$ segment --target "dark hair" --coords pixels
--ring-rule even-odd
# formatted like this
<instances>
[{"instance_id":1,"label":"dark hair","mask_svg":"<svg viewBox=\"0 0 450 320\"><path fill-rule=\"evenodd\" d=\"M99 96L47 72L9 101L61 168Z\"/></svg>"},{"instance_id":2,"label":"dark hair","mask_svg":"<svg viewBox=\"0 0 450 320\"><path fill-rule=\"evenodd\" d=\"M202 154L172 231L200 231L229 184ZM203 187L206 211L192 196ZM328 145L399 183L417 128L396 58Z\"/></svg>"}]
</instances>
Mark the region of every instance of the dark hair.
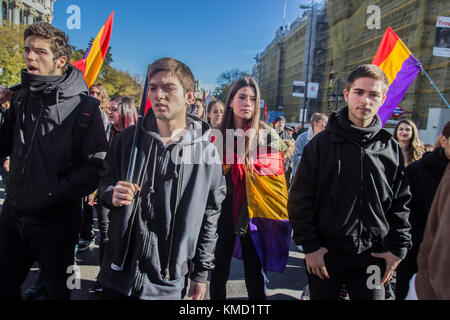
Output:
<instances>
[{"instance_id":1,"label":"dark hair","mask_svg":"<svg viewBox=\"0 0 450 320\"><path fill-rule=\"evenodd\" d=\"M254 112L250 121L250 129L254 129L257 134L254 136L246 137L245 158L247 163L250 148L256 138L256 143L259 143L259 129L263 127L259 120L259 107L257 104L260 100L260 91L259 87L257 83L252 77L248 76L243 76L243 77L233 82L228 95L225 106L225 110L222 122L220 126L220 130L224 139L227 137L226 129L235 129L234 118L234 113L232 108L230 105L238 91L242 88L246 87L250 87L254 89L256 97L256 101ZM224 155L226 150L226 145L225 142L223 145Z\"/></svg>"},{"instance_id":2,"label":"dark hair","mask_svg":"<svg viewBox=\"0 0 450 320\"><path fill-rule=\"evenodd\" d=\"M24 41L30 36L36 36L43 37L50 40L50 47L53 54L55 60L63 56L64 56L68 59L62 69L64 73L66 71L69 65L72 54L72 47L68 44L69 40L68 36L61 30L55 27L48 23L44 22L37 22L27 27L27 28L24 32Z\"/></svg>"},{"instance_id":3,"label":"dark hair","mask_svg":"<svg viewBox=\"0 0 450 320\"><path fill-rule=\"evenodd\" d=\"M220 100L212 100L214 101L210 101L207 107L207 113L210 113L211 112L214 105L219 104L223 106L224 107L225 107L223 102Z\"/></svg>"},{"instance_id":4,"label":"dark hair","mask_svg":"<svg viewBox=\"0 0 450 320\"><path fill-rule=\"evenodd\" d=\"M352 71L350 73L347 78L346 85L346 90L349 91L352 85L357 79L365 77L370 78L381 81L383 84L382 92L385 94L389 86L389 80L381 68L375 65L371 64L365 64L359 66Z\"/></svg>"},{"instance_id":5,"label":"dark hair","mask_svg":"<svg viewBox=\"0 0 450 320\"><path fill-rule=\"evenodd\" d=\"M151 64L149 72L149 79L159 72L169 72L175 76L179 81L183 88L186 94L190 90L194 90L195 82L194 76L193 76L192 72L188 66L181 62L173 58L168 57L162 58L157 60Z\"/></svg>"},{"instance_id":6,"label":"dark hair","mask_svg":"<svg viewBox=\"0 0 450 320\"><path fill-rule=\"evenodd\" d=\"M226 101L224 117L222 122L221 127L222 134L225 134L225 129L234 129L234 123L233 110L230 105L233 99L239 90L244 87L252 87L255 91L256 97L256 101L259 101L260 97L260 90L258 84L251 76L245 76L235 81L234 81L231 87ZM251 120L251 128L255 129L259 128L259 110L258 106L255 106L255 111Z\"/></svg>"},{"instance_id":7,"label":"dark hair","mask_svg":"<svg viewBox=\"0 0 450 320\"><path fill-rule=\"evenodd\" d=\"M194 105L195 103L196 102L200 102L201 106L202 106L203 110L202 114L198 117L206 122L207 120L206 112L207 114L206 105L201 98L196 98L195 102L194 101Z\"/></svg>"},{"instance_id":8,"label":"dark hair","mask_svg":"<svg viewBox=\"0 0 450 320\"><path fill-rule=\"evenodd\" d=\"M284 116L277 116L273 122L272 124L274 128L274 126L275 126L277 122L282 121L284 121L286 124L286 120Z\"/></svg>"},{"instance_id":9,"label":"dark hair","mask_svg":"<svg viewBox=\"0 0 450 320\"><path fill-rule=\"evenodd\" d=\"M448 121L444 126L441 133L446 138L448 139L450 136L450 121Z\"/></svg>"}]
</instances>

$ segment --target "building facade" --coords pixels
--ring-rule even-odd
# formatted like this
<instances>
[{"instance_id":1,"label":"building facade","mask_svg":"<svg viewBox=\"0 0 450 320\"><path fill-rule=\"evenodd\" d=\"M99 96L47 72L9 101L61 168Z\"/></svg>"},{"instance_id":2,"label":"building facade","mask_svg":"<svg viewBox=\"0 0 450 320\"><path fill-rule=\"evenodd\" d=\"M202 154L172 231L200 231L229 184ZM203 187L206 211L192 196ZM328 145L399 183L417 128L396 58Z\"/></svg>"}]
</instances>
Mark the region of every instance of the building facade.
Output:
<instances>
[{"instance_id":1,"label":"building facade","mask_svg":"<svg viewBox=\"0 0 450 320\"><path fill-rule=\"evenodd\" d=\"M263 98L268 104L268 110L284 111L288 122L299 122L300 112L304 106L304 99L292 97L292 84L294 80L306 81L308 72L308 81L320 83L318 98L307 101L306 122L314 111L329 113L345 105L343 94L347 74L358 65L372 62L387 26L391 27L420 62L433 80L446 99L450 102L450 58L433 56L437 16L450 16L450 2L446 0L395 0L391 1L371 0L326 0L323 8L309 9L302 18L299 18L289 27L278 30L275 38L258 57L259 79ZM447 108L426 77L419 74L399 104L406 110L405 116L410 117L423 130L427 125L428 111L432 108ZM371 14L367 8L372 5L379 8L379 28L368 27ZM311 34L311 50L309 46ZM309 26L313 28L310 33Z\"/></svg>"},{"instance_id":2,"label":"building facade","mask_svg":"<svg viewBox=\"0 0 450 320\"><path fill-rule=\"evenodd\" d=\"M293 96L293 85L294 81L312 82L321 84L323 80L326 40L326 14L323 6L314 5L309 11L305 11L303 17L299 17L292 23L278 29L274 40L268 45L264 51L255 58L257 67L262 98L267 104L269 111L283 112L288 122L301 122L308 119L313 112L320 111L321 106L319 99L307 99ZM306 109L305 116L299 111Z\"/></svg>"},{"instance_id":3,"label":"building facade","mask_svg":"<svg viewBox=\"0 0 450 320\"><path fill-rule=\"evenodd\" d=\"M42 21L52 23L53 17L53 5L56 0L0 0L1 10L0 19L0 23L13 23L17 25L27 25L31 24L35 22Z\"/></svg>"}]
</instances>

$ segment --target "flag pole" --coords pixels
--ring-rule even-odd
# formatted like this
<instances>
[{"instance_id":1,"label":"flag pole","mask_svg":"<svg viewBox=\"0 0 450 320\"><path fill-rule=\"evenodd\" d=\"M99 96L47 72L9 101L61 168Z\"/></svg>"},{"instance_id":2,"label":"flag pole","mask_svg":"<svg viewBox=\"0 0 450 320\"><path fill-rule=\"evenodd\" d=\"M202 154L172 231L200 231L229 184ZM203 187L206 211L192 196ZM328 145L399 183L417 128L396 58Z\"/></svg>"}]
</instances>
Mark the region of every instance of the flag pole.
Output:
<instances>
[{"instance_id":1,"label":"flag pole","mask_svg":"<svg viewBox=\"0 0 450 320\"><path fill-rule=\"evenodd\" d=\"M431 84L435 89L442 99L448 108L450 109L450 105L449 104L438 88L434 82L425 70L421 64L420 63L420 67L423 75L424 73L428 79L429 80Z\"/></svg>"},{"instance_id":2,"label":"flag pole","mask_svg":"<svg viewBox=\"0 0 450 320\"><path fill-rule=\"evenodd\" d=\"M128 168L126 182L132 182L133 177L135 168L136 157L137 153L137 143L141 125L144 117L149 88L149 78L150 64L147 70L145 83L141 102L135 131L132 146Z\"/></svg>"}]
</instances>

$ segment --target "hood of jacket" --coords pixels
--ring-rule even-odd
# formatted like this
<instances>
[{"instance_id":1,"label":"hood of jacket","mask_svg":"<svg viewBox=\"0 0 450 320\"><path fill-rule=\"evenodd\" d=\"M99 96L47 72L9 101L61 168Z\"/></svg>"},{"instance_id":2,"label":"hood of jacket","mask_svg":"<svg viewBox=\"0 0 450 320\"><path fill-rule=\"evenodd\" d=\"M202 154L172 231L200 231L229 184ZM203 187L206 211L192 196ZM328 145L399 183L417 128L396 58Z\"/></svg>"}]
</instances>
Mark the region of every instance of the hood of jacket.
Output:
<instances>
[{"instance_id":1,"label":"hood of jacket","mask_svg":"<svg viewBox=\"0 0 450 320\"><path fill-rule=\"evenodd\" d=\"M209 124L197 117L188 113L186 116L187 128L180 135L180 140L176 142L178 146L184 146L191 145L202 142L210 140L211 128ZM158 131L157 125L156 118L152 109L149 109L144 117L141 128L144 134L147 134L160 141L162 141L161 137Z\"/></svg>"},{"instance_id":2,"label":"hood of jacket","mask_svg":"<svg viewBox=\"0 0 450 320\"><path fill-rule=\"evenodd\" d=\"M81 71L70 64L68 70L60 76L42 76L28 73L26 70L22 70L21 78L22 88L27 95L36 95L45 99L45 107L56 106L48 109L48 117L52 119L56 125L60 125L64 120L73 110L76 107L77 103L67 102L75 99L79 99L79 95L88 95L88 88ZM34 101L38 99L30 99Z\"/></svg>"},{"instance_id":3,"label":"hood of jacket","mask_svg":"<svg viewBox=\"0 0 450 320\"><path fill-rule=\"evenodd\" d=\"M367 127L363 128L357 126L350 121L348 115L348 105L332 113L330 116L325 130L327 130L332 133L332 136L340 140L350 140L363 145L372 141L382 128L382 123L378 115L375 115L373 122Z\"/></svg>"},{"instance_id":4,"label":"hood of jacket","mask_svg":"<svg viewBox=\"0 0 450 320\"><path fill-rule=\"evenodd\" d=\"M68 70L59 76L42 76L29 73L24 69L21 74L21 82L24 89L34 92L42 92L46 94L53 92L57 92L57 98L60 99L69 98L81 94L88 94L88 88L81 71L72 65L69 65Z\"/></svg>"}]
</instances>

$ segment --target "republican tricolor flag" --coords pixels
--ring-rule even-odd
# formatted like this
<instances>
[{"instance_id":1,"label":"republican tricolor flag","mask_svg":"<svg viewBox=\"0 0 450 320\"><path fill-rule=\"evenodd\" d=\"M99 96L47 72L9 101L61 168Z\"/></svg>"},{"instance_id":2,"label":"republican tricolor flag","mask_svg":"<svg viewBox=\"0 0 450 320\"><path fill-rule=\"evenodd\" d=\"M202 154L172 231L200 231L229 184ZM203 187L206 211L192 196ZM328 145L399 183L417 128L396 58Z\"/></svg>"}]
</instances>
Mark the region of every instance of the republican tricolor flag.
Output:
<instances>
[{"instance_id":1,"label":"republican tricolor flag","mask_svg":"<svg viewBox=\"0 0 450 320\"><path fill-rule=\"evenodd\" d=\"M114 11L113 11L99 32L82 60L77 61L72 64L82 71L87 85L89 87L94 84L95 81L101 68L109 46L112 31Z\"/></svg>"},{"instance_id":2,"label":"republican tricolor flag","mask_svg":"<svg viewBox=\"0 0 450 320\"><path fill-rule=\"evenodd\" d=\"M372 64L379 66L385 73L389 80L389 87L384 104L380 108L378 112L384 126L387 121L401 101L404 95L414 80L421 69L421 64L413 55L403 42L389 26L384 35L373 60Z\"/></svg>"}]
</instances>

